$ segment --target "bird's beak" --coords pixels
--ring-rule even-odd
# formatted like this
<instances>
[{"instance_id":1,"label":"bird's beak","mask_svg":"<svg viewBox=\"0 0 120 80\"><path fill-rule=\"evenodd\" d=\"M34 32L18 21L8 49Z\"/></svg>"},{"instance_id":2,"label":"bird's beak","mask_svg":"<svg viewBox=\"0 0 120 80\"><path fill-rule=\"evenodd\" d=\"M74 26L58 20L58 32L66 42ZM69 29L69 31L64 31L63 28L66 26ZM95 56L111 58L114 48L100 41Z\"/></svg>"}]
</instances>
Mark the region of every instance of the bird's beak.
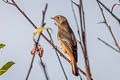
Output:
<instances>
[{"instance_id":1,"label":"bird's beak","mask_svg":"<svg viewBox=\"0 0 120 80\"><path fill-rule=\"evenodd\" d=\"M54 16L53 18L52 16L51 19L55 20ZM58 25L56 23L53 24Z\"/></svg>"},{"instance_id":2,"label":"bird's beak","mask_svg":"<svg viewBox=\"0 0 120 80\"><path fill-rule=\"evenodd\" d=\"M54 17L52 17L50 18L54 20Z\"/></svg>"}]
</instances>

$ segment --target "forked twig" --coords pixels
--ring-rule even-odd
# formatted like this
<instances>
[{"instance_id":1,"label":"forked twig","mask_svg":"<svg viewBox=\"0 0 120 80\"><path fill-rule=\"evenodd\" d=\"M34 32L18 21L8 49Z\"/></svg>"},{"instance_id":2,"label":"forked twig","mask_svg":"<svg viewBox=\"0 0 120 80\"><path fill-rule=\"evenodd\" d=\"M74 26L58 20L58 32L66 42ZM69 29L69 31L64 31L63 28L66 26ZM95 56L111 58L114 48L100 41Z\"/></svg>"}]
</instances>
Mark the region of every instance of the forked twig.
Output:
<instances>
[{"instance_id":1,"label":"forked twig","mask_svg":"<svg viewBox=\"0 0 120 80\"><path fill-rule=\"evenodd\" d=\"M110 25L108 24L104 14L103 10L98 2L98 5L102 14L104 21L104 22L110 33L112 37L115 44L119 51L120 53L120 47L113 33Z\"/></svg>"},{"instance_id":2,"label":"forked twig","mask_svg":"<svg viewBox=\"0 0 120 80\"><path fill-rule=\"evenodd\" d=\"M70 0L71 2L71 6L73 14L75 21L77 29L78 37L79 35L79 40L81 41L81 37L80 36L81 36L79 27L76 15L75 16L75 11L73 7L73 2L74 1Z\"/></svg>"},{"instance_id":3,"label":"forked twig","mask_svg":"<svg viewBox=\"0 0 120 80\"><path fill-rule=\"evenodd\" d=\"M115 19L119 22L120 22L120 19L113 13L100 1L99 0L95 0L104 7Z\"/></svg>"}]
</instances>

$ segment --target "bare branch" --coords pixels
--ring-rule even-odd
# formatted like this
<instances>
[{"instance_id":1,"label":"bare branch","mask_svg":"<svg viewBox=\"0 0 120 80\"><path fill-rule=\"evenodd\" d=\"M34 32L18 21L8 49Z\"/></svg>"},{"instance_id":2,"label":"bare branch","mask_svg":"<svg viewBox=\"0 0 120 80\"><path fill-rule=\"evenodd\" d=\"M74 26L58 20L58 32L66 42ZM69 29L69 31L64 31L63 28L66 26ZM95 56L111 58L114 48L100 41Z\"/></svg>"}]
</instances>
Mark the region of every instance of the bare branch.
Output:
<instances>
[{"instance_id":1,"label":"bare branch","mask_svg":"<svg viewBox=\"0 0 120 80\"><path fill-rule=\"evenodd\" d=\"M30 73L32 69L34 60L35 58L35 53L32 58L31 62L27 75L25 80L28 80Z\"/></svg>"},{"instance_id":2,"label":"bare branch","mask_svg":"<svg viewBox=\"0 0 120 80\"><path fill-rule=\"evenodd\" d=\"M104 7L115 19L119 22L120 22L120 19L113 13L100 1L99 0L95 0Z\"/></svg>"},{"instance_id":3,"label":"bare branch","mask_svg":"<svg viewBox=\"0 0 120 80\"><path fill-rule=\"evenodd\" d=\"M98 37L97 39L106 45L114 50L119 53L120 53L117 49L112 46L100 38Z\"/></svg>"},{"instance_id":4,"label":"bare branch","mask_svg":"<svg viewBox=\"0 0 120 80\"><path fill-rule=\"evenodd\" d=\"M42 26L41 24L42 28L45 24L44 19L45 21L45 16L47 9L48 5L47 2L45 8L42 12L42 24L41 22Z\"/></svg>"},{"instance_id":5,"label":"bare branch","mask_svg":"<svg viewBox=\"0 0 120 80\"><path fill-rule=\"evenodd\" d=\"M77 18L75 14L75 11L73 7L73 2L75 4L72 0L70 0L71 2L71 6L73 14L76 24L77 29L78 31L77 30L79 37L80 42L81 40L81 36L78 23ZM78 4L76 4L76 5L77 5Z\"/></svg>"},{"instance_id":6,"label":"bare branch","mask_svg":"<svg viewBox=\"0 0 120 80\"><path fill-rule=\"evenodd\" d=\"M82 0L79 0L79 5L72 1L78 8L79 10L80 19L81 29L82 43L80 39L80 43L79 43L82 49L84 57L85 63L86 72L86 76L88 80L92 80L90 69L88 57L87 53L86 42L86 35L85 22L84 11L83 7ZM74 14L74 9L73 12ZM78 27L78 29L79 29L79 28ZM80 34L79 33L79 35L80 35Z\"/></svg>"},{"instance_id":7,"label":"bare branch","mask_svg":"<svg viewBox=\"0 0 120 80\"><path fill-rule=\"evenodd\" d=\"M104 22L110 33L113 39L115 44L119 51L120 53L120 47L113 33L110 25L108 24L104 14L103 10L98 2L98 5L102 14L104 21Z\"/></svg>"},{"instance_id":8,"label":"bare branch","mask_svg":"<svg viewBox=\"0 0 120 80\"><path fill-rule=\"evenodd\" d=\"M41 58L40 53L39 56L41 63L40 63L43 69L44 73L46 77L46 80L49 80L46 70L46 68Z\"/></svg>"},{"instance_id":9,"label":"bare branch","mask_svg":"<svg viewBox=\"0 0 120 80\"><path fill-rule=\"evenodd\" d=\"M16 5L14 3L10 2L7 0L3 0L3 2L4 2L11 5Z\"/></svg>"},{"instance_id":10,"label":"bare branch","mask_svg":"<svg viewBox=\"0 0 120 80\"><path fill-rule=\"evenodd\" d=\"M5 3L15 6L22 14L32 25L34 28L38 28L37 27L30 19L29 17L28 19L28 17L19 7L14 0L10 0L13 2L8 2L8 0L7 1L3 0Z\"/></svg>"}]
</instances>

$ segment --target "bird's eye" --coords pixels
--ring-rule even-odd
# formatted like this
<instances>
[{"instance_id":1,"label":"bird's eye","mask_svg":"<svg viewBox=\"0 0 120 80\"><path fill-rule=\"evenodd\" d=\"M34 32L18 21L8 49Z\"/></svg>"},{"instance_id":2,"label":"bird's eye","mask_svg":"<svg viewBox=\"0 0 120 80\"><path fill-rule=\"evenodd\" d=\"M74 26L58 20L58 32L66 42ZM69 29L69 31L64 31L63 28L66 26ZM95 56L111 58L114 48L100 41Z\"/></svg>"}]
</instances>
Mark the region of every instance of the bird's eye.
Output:
<instances>
[{"instance_id":1,"label":"bird's eye","mask_svg":"<svg viewBox=\"0 0 120 80\"><path fill-rule=\"evenodd\" d=\"M59 19L59 17L56 18Z\"/></svg>"}]
</instances>

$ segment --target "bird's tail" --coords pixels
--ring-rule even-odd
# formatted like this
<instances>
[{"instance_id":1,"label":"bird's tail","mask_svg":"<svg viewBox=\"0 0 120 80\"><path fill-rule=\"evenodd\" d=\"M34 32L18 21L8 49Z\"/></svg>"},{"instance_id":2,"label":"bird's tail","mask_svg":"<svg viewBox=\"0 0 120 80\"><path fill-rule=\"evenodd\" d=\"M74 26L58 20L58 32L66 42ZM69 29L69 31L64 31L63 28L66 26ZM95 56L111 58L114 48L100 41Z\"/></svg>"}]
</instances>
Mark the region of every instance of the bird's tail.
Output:
<instances>
[{"instance_id":1,"label":"bird's tail","mask_svg":"<svg viewBox=\"0 0 120 80\"><path fill-rule=\"evenodd\" d=\"M80 75L79 74L76 62L74 58L75 57L71 57L71 61L72 69L72 73L76 76Z\"/></svg>"}]
</instances>

